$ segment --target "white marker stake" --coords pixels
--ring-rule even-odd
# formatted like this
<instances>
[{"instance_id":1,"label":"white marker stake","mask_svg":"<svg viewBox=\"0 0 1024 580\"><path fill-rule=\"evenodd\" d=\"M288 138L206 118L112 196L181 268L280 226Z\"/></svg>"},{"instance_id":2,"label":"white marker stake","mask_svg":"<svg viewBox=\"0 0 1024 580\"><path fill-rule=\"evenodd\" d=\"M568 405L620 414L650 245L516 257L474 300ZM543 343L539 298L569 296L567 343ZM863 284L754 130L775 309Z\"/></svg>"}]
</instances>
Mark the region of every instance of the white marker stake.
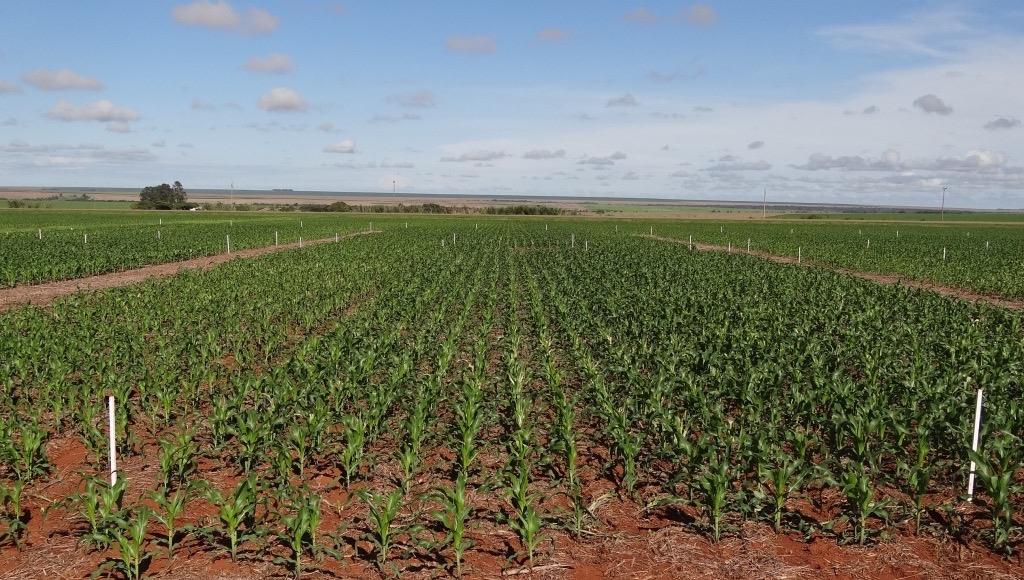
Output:
<instances>
[{"instance_id":1,"label":"white marker stake","mask_svg":"<svg viewBox=\"0 0 1024 580\"><path fill-rule=\"evenodd\" d=\"M572 234L571 235L571 248L574 248L575 237L574 233Z\"/></svg>"},{"instance_id":2,"label":"white marker stake","mask_svg":"<svg viewBox=\"0 0 1024 580\"><path fill-rule=\"evenodd\" d=\"M279 245L278 231L275 231L275 247Z\"/></svg>"},{"instance_id":3,"label":"white marker stake","mask_svg":"<svg viewBox=\"0 0 1024 580\"><path fill-rule=\"evenodd\" d=\"M301 236L299 238L299 247L302 248L303 246L303 240Z\"/></svg>"},{"instance_id":4,"label":"white marker stake","mask_svg":"<svg viewBox=\"0 0 1024 580\"><path fill-rule=\"evenodd\" d=\"M896 237L898 240L899 236L899 231L897 228L896 233Z\"/></svg>"},{"instance_id":5,"label":"white marker stake","mask_svg":"<svg viewBox=\"0 0 1024 580\"><path fill-rule=\"evenodd\" d=\"M802 263L802 247L798 247L798 264Z\"/></svg>"},{"instance_id":6,"label":"white marker stake","mask_svg":"<svg viewBox=\"0 0 1024 580\"><path fill-rule=\"evenodd\" d=\"M335 241L337 244L340 240L339 235L336 231L335 240Z\"/></svg>"},{"instance_id":7,"label":"white marker stake","mask_svg":"<svg viewBox=\"0 0 1024 580\"><path fill-rule=\"evenodd\" d=\"M163 226L162 225L162 218L159 218L159 225Z\"/></svg>"},{"instance_id":8,"label":"white marker stake","mask_svg":"<svg viewBox=\"0 0 1024 580\"><path fill-rule=\"evenodd\" d=\"M88 242L88 237L87 233L85 234L84 235L84 244L87 244Z\"/></svg>"},{"instance_id":9,"label":"white marker stake","mask_svg":"<svg viewBox=\"0 0 1024 580\"><path fill-rule=\"evenodd\" d=\"M548 224L545 224L545 231L548 231Z\"/></svg>"},{"instance_id":10,"label":"white marker stake","mask_svg":"<svg viewBox=\"0 0 1024 580\"><path fill-rule=\"evenodd\" d=\"M727 253L731 253L731 240L728 244L728 246Z\"/></svg>"},{"instance_id":11,"label":"white marker stake","mask_svg":"<svg viewBox=\"0 0 1024 580\"><path fill-rule=\"evenodd\" d=\"M585 251L587 251L589 247L589 241L587 240L585 240Z\"/></svg>"},{"instance_id":12,"label":"white marker stake","mask_svg":"<svg viewBox=\"0 0 1024 580\"><path fill-rule=\"evenodd\" d=\"M747 252L750 253L751 249L751 240L752 239L748 238L747 243Z\"/></svg>"},{"instance_id":13,"label":"white marker stake","mask_svg":"<svg viewBox=\"0 0 1024 580\"><path fill-rule=\"evenodd\" d=\"M870 239L868 239L867 242L867 249L870 249Z\"/></svg>"},{"instance_id":14,"label":"white marker stake","mask_svg":"<svg viewBox=\"0 0 1024 580\"><path fill-rule=\"evenodd\" d=\"M161 238L161 232L162 231L158 230L157 235L158 240L162 239Z\"/></svg>"},{"instance_id":15,"label":"white marker stake","mask_svg":"<svg viewBox=\"0 0 1024 580\"><path fill-rule=\"evenodd\" d=\"M688 249L692 251L693 247L692 235L693 234L689 235Z\"/></svg>"},{"instance_id":16,"label":"white marker stake","mask_svg":"<svg viewBox=\"0 0 1024 580\"><path fill-rule=\"evenodd\" d=\"M110 473L111 486L115 485L117 480L116 442L115 432L115 402L113 394L108 396L109 434Z\"/></svg>"},{"instance_id":17,"label":"white marker stake","mask_svg":"<svg viewBox=\"0 0 1024 580\"><path fill-rule=\"evenodd\" d=\"M230 235L226 235L226 242L227 254L230 254L231 252L230 239Z\"/></svg>"},{"instance_id":18,"label":"white marker stake","mask_svg":"<svg viewBox=\"0 0 1024 580\"><path fill-rule=\"evenodd\" d=\"M408 229L408 222L405 222L405 229Z\"/></svg>"},{"instance_id":19,"label":"white marker stake","mask_svg":"<svg viewBox=\"0 0 1024 580\"><path fill-rule=\"evenodd\" d=\"M479 225L477 224L475 224L475 231L478 231L479 227Z\"/></svg>"},{"instance_id":20,"label":"white marker stake","mask_svg":"<svg viewBox=\"0 0 1024 580\"><path fill-rule=\"evenodd\" d=\"M650 229L650 235L654 236L653 235L653 226L651 226Z\"/></svg>"},{"instance_id":21,"label":"white marker stake","mask_svg":"<svg viewBox=\"0 0 1024 580\"><path fill-rule=\"evenodd\" d=\"M457 233L453 232L453 247L456 243L456 234Z\"/></svg>"},{"instance_id":22,"label":"white marker stake","mask_svg":"<svg viewBox=\"0 0 1024 580\"><path fill-rule=\"evenodd\" d=\"M945 261L946 261L947 254L947 250L944 246L943 251L943 255L942 260Z\"/></svg>"},{"instance_id":23,"label":"white marker stake","mask_svg":"<svg viewBox=\"0 0 1024 580\"><path fill-rule=\"evenodd\" d=\"M42 238L41 231L41 227L37 232L38 239L41 240Z\"/></svg>"},{"instance_id":24,"label":"white marker stake","mask_svg":"<svg viewBox=\"0 0 1024 580\"><path fill-rule=\"evenodd\" d=\"M304 221L300 220L300 229L304 228L303 227L303 222Z\"/></svg>"},{"instance_id":25,"label":"white marker stake","mask_svg":"<svg viewBox=\"0 0 1024 580\"><path fill-rule=\"evenodd\" d=\"M618 226L616 223L615 228L615 232L618 233Z\"/></svg>"},{"instance_id":26,"label":"white marker stake","mask_svg":"<svg viewBox=\"0 0 1024 580\"><path fill-rule=\"evenodd\" d=\"M989 248L989 241L986 241L986 250L990 249Z\"/></svg>"},{"instance_id":27,"label":"white marker stake","mask_svg":"<svg viewBox=\"0 0 1024 580\"><path fill-rule=\"evenodd\" d=\"M720 226L720 233L724 233L724 226Z\"/></svg>"},{"instance_id":28,"label":"white marker stake","mask_svg":"<svg viewBox=\"0 0 1024 580\"><path fill-rule=\"evenodd\" d=\"M982 412L983 394L983 389L978 389L977 394L975 418L972 445L972 450L977 453L979 444L981 416ZM976 463L972 460L970 464L969 480L968 481L967 501L970 502L973 500L973 493L975 478Z\"/></svg>"}]
</instances>

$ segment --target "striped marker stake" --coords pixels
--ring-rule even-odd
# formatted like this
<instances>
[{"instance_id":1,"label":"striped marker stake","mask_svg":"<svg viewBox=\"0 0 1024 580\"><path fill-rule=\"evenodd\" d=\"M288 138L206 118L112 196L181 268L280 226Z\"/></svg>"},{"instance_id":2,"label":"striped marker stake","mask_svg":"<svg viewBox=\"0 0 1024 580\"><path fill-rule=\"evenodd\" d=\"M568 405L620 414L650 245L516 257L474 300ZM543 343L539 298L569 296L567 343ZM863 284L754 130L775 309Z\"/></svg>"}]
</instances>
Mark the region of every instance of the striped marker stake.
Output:
<instances>
[{"instance_id":1,"label":"striped marker stake","mask_svg":"<svg viewBox=\"0 0 1024 580\"><path fill-rule=\"evenodd\" d=\"M113 395L108 395L108 415L109 419L108 424L109 446L110 468L110 476L111 486L115 485L117 481L116 435L115 400Z\"/></svg>"},{"instance_id":2,"label":"striped marker stake","mask_svg":"<svg viewBox=\"0 0 1024 580\"><path fill-rule=\"evenodd\" d=\"M976 453L978 453L983 400L983 389L978 389L977 394L972 446L972 450ZM972 503L974 486L976 474L976 466L975 461L971 460L970 466L967 495L967 501Z\"/></svg>"}]
</instances>

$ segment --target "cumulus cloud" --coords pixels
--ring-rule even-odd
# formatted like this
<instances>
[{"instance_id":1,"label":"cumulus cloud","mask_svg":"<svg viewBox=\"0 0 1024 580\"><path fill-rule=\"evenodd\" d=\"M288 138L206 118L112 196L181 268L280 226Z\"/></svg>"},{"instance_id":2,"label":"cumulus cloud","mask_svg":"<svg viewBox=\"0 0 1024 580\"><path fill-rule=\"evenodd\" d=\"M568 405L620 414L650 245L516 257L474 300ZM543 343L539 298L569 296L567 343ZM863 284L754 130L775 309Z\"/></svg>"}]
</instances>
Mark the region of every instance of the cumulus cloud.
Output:
<instances>
[{"instance_id":1,"label":"cumulus cloud","mask_svg":"<svg viewBox=\"0 0 1024 580\"><path fill-rule=\"evenodd\" d=\"M504 158L509 155L503 151L483 150L477 150L464 153L458 156L445 156L440 159L443 162L482 162L491 161Z\"/></svg>"},{"instance_id":2,"label":"cumulus cloud","mask_svg":"<svg viewBox=\"0 0 1024 580\"><path fill-rule=\"evenodd\" d=\"M738 171L763 171L771 169L771 164L765 161L745 161L733 155L721 156L713 165L707 167L707 171L715 172Z\"/></svg>"},{"instance_id":3,"label":"cumulus cloud","mask_svg":"<svg viewBox=\"0 0 1024 580\"><path fill-rule=\"evenodd\" d=\"M1000 172L1019 173L1022 169L1006 166L1007 157L1001 153L988 150L970 150L962 157L944 157L920 160L903 160L899 152L891 149L886 151L877 159L859 156L844 156L836 157L820 154L812 154L805 164L791 166L796 169L812 171L827 170L888 172L907 173L917 171L975 173L993 173Z\"/></svg>"},{"instance_id":4,"label":"cumulus cloud","mask_svg":"<svg viewBox=\"0 0 1024 580\"><path fill-rule=\"evenodd\" d=\"M933 113L941 115L948 115L953 112L953 108L947 104L940 98L933 94L927 94L917 98L913 102L913 106L920 109L926 113Z\"/></svg>"},{"instance_id":5,"label":"cumulus cloud","mask_svg":"<svg viewBox=\"0 0 1024 580\"><path fill-rule=\"evenodd\" d=\"M999 117L984 124L984 128L989 130L1010 129L1020 127L1022 122L1018 119L1013 117Z\"/></svg>"},{"instance_id":6,"label":"cumulus cloud","mask_svg":"<svg viewBox=\"0 0 1024 580\"><path fill-rule=\"evenodd\" d=\"M624 16L625 21L644 24L651 24L657 22L658 18L653 12L646 8L642 7L629 11Z\"/></svg>"},{"instance_id":7,"label":"cumulus cloud","mask_svg":"<svg viewBox=\"0 0 1024 580\"><path fill-rule=\"evenodd\" d=\"M267 73L272 74L284 74L292 72L293 68L293 64L291 59L288 55L280 53L273 53L264 58L256 57L251 57L244 66L245 69L251 72Z\"/></svg>"},{"instance_id":8,"label":"cumulus cloud","mask_svg":"<svg viewBox=\"0 0 1024 580\"><path fill-rule=\"evenodd\" d=\"M355 153L356 147L355 140L347 139L340 142L331 144L324 147L323 151L327 153L346 154L350 154Z\"/></svg>"},{"instance_id":9,"label":"cumulus cloud","mask_svg":"<svg viewBox=\"0 0 1024 580\"><path fill-rule=\"evenodd\" d=\"M237 31L252 34L267 34L274 31L279 24L278 19L265 10L258 8L251 8L242 15L224 0L211 1L207 0L197 0L188 4L175 6L172 10L172 18L179 24L190 26Z\"/></svg>"},{"instance_id":10,"label":"cumulus cloud","mask_svg":"<svg viewBox=\"0 0 1024 580\"><path fill-rule=\"evenodd\" d=\"M747 145L747 149L753 150L762 148L765 144L766 143L762 140L756 140L751 142Z\"/></svg>"},{"instance_id":11,"label":"cumulus cloud","mask_svg":"<svg viewBox=\"0 0 1024 580\"><path fill-rule=\"evenodd\" d=\"M20 93L21 89L18 85L6 81L0 80L0 94L11 94Z\"/></svg>"},{"instance_id":12,"label":"cumulus cloud","mask_svg":"<svg viewBox=\"0 0 1024 580\"><path fill-rule=\"evenodd\" d=\"M48 69L37 69L24 74L22 78L26 83L38 89L50 91L67 90L99 90L103 88L103 84L99 80L81 75L69 69L52 70Z\"/></svg>"},{"instance_id":13,"label":"cumulus cloud","mask_svg":"<svg viewBox=\"0 0 1024 580\"><path fill-rule=\"evenodd\" d=\"M447 39L445 45L446 49L451 52L467 54L488 54L496 52L496 40L491 36L452 36Z\"/></svg>"},{"instance_id":14,"label":"cumulus cloud","mask_svg":"<svg viewBox=\"0 0 1024 580\"><path fill-rule=\"evenodd\" d=\"M306 110L308 106L304 98L297 92L289 88L281 87L276 87L267 92L259 99L258 104L259 108L269 112L302 112Z\"/></svg>"},{"instance_id":15,"label":"cumulus cloud","mask_svg":"<svg viewBox=\"0 0 1024 580\"><path fill-rule=\"evenodd\" d=\"M372 123L395 123L403 121L421 120L422 116L412 113L405 113L400 115L388 115L380 114L376 115L368 121Z\"/></svg>"},{"instance_id":16,"label":"cumulus cloud","mask_svg":"<svg viewBox=\"0 0 1024 580\"><path fill-rule=\"evenodd\" d=\"M414 108L430 108L436 106L435 96L431 90L420 90L411 92L397 94L389 96L387 100L403 107Z\"/></svg>"},{"instance_id":17,"label":"cumulus cloud","mask_svg":"<svg viewBox=\"0 0 1024 580\"><path fill-rule=\"evenodd\" d=\"M131 133L131 128L129 124L125 122L113 122L115 123L110 123L106 126L106 130L110 132L117 133Z\"/></svg>"},{"instance_id":18,"label":"cumulus cloud","mask_svg":"<svg viewBox=\"0 0 1024 580\"><path fill-rule=\"evenodd\" d=\"M214 104L203 100L198 98L193 98L193 99L189 107L193 110L200 111L213 111L217 110L217 106Z\"/></svg>"},{"instance_id":19,"label":"cumulus cloud","mask_svg":"<svg viewBox=\"0 0 1024 580\"><path fill-rule=\"evenodd\" d=\"M553 150L541 149L536 150L532 150L525 152L522 156L523 159L538 160L557 159L564 158L566 154L564 149Z\"/></svg>"},{"instance_id":20,"label":"cumulus cloud","mask_svg":"<svg viewBox=\"0 0 1024 580\"><path fill-rule=\"evenodd\" d=\"M537 34L537 37L539 41L554 43L563 42L567 40L571 37L571 33L564 29L552 27L541 29Z\"/></svg>"},{"instance_id":21,"label":"cumulus cloud","mask_svg":"<svg viewBox=\"0 0 1024 580\"><path fill-rule=\"evenodd\" d=\"M709 26L713 24L717 21L718 15L714 8L705 4L695 4L686 11L686 21L692 25L701 27L705 26Z\"/></svg>"},{"instance_id":22,"label":"cumulus cloud","mask_svg":"<svg viewBox=\"0 0 1024 580\"><path fill-rule=\"evenodd\" d=\"M640 105L633 95L629 93L624 94L610 99L606 102L606 107L635 107Z\"/></svg>"},{"instance_id":23,"label":"cumulus cloud","mask_svg":"<svg viewBox=\"0 0 1024 580\"><path fill-rule=\"evenodd\" d=\"M588 165L596 167L603 167L615 165L616 162L627 158L627 155L621 151L617 151L607 156L587 156L577 162L577 164L584 165Z\"/></svg>"},{"instance_id":24,"label":"cumulus cloud","mask_svg":"<svg viewBox=\"0 0 1024 580\"><path fill-rule=\"evenodd\" d=\"M62 100L49 110L46 116L52 119L64 121L94 121L111 123L116 122L129 122L137 120L139 116L137 112L129 108L117 106L108 100L101 100L78 107Z\"/></svg>"}]
</instances>

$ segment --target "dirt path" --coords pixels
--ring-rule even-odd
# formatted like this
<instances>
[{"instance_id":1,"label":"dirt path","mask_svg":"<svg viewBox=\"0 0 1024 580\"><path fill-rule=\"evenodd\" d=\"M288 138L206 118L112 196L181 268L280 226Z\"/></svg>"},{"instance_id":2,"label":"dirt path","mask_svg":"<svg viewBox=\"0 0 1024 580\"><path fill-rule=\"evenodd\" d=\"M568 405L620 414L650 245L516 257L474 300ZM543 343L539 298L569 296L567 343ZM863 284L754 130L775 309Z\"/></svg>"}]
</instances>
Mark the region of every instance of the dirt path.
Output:
<instances>
[{"instance_id":1,"label":"dirt path","mask_svg":"<svg viewBox=\"0 0 1024 580\"><path fill-rule=\"evenodd\" d=\"M275 246L268 246L235 251L229 254L220 254L201 257L183 261L158 264L122 271L68 280L0 289L0 313L22 305L45 305L62 296L82 291L90 291L123 286L137 283L153 278L172 276L186 269L194 269L207 270L216 265L240 258L248 258L298 248L299 242ZM336 241L336 238L332 237L302 242L303 247L312 246ZM371 232L358 232L339 236L337 240L368 234Z\"/></svg>"},{"instance_id":2,"label":"dirt path","mask_svg":"<svg viewBox=\"0 0 1024 580\"><path fill-rule=\"evenodd\" d=\"M932 282L917 280L895 275L879 274L853 270L805 260L799 261L796 257L778 255L765 252L755 251L748 252L741 248L733 248L732 253L752 255L775 263L797 265L826 269L882 284L893 284L928 291L974 303L981 303L1013 310L1024 310L1024 301L983 294L966 289L942 285ZM694 248L700 251L726 252L730 250L725 246L697 243L693 243ZM646 235L641 235L641 237L685 245L688 245L688 241L669 237Z\"/></svg>"}]
</instances>

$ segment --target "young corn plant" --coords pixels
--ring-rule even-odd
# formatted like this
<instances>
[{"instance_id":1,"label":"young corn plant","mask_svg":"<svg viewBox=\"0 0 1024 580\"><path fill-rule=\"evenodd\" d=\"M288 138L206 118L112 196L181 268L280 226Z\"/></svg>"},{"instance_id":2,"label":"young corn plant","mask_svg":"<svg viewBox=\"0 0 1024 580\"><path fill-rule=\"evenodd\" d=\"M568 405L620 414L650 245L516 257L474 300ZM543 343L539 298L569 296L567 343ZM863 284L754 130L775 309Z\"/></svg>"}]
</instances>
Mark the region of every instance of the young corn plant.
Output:
<instances>
[{"instance_id":1,"label":"young corn plant","mask_svg":"<svg viewBox=\"0 0 1024 580\"><path fill-rule=\"evenodd\" d=\"M924 428L919 428L916 449L916 459L913 463L902 461L898 464L898 471L902 476L905 486L905 490L911 499L914 521L914 532L916 536L920 533L921 517L924 511L923 500L930 486L933 467L932 463L927 460L930 449L928 438L928 433Z\"/></svg>"},{"instance_id":2,"label":"young corn plant","mask_svg":"<svg viewBox=\"0 0 1024 580\"><path fill-rule=\"evenodd\" d=\"M165 528L164 540L167 550L168 559L173 558L173 553L178 534L181 530L177 526L177 522L192 495L194 486L190 485L179 486L172 494L166 487L151 493L150 497L158 508L152 515L157 522Z\"/></svg>"},{"instance_id":3,"label":"young corn plant","mask_svg":"<svg viewBox=\"0 0 1024 580\"><path fill-rule=\"evenodd\" d=\"M239 543L259 537L258 531L255 529L256 487L254 474L239 482L237 487L230 494L226 495L211 487L206 493L206 497L217 509L217 513L220 525L220 533L227 542L227 547L231 556L232 560L236 560Z\"/></svg>"},{"instance_id":4,"label":"young corn plant","mask_svg":"<svg viewBox=\"0 0 1024 580\"><path fill-rule=\"evenodd\" d=\"M704 510L708 517L712 530L712 537L717 543L721 536L721 523L724 513L725 501L732 487L734 479L733 471L728 461L716 453L710 459L707 465L703 467L696 477L696 482L703 495L704 505Z\"/></svg>"},{"instance_id":5,"label":"young corn plant","mask_svg":"<svg viewBox=\"0 0 1024 580\"><path fill-rule=\"evenodd\" d=\"M321 500L319 496L307 493L297 500L293 500L291 512L282 514L280 518L285 530L278 536L292 551L291 567L296 578L300 577L303 569L302 558L307 546L312 554L316 555L316 530L321 518L320 504Z\"/></svg>"},{"instance_id":6,"label":"young corn plant","mask_svg":"<svg viewBox=\"0 0 1024 580\"><path fill-rule=\"evenodd\" d=\"M346 490L350 485L353 477L357 475L363 458L365 439L365 425L360 417L353 415L344 418L344 433L345 443L339 458L344 475Z\"/></svg>"},{"instance_id":7,"label":"young corn plant","mask_svg":"<svg viewBox=\"0 0 1024 580\"><path fill-rule=\"evenodd\" d=\"M767 498L771 506L774 528L777 533L781 531L782 516L787 501L791 494L798 491L809 472L801 460L782 453L772 465L768 465L760 467L760 475L762 479L770 484L770 491L766 493L760 490L756 493Z\"/></svg>"},{"instance_id":8,"label":"young corn plant","mask_svg":"<svg viewBox=\"0 0 1024 580\"><path fill-rule=\"evenodd\" d=\"M1013 477L1021 462L1021 439L1009 432L997 432L989 436L984 450L977 452L969 451L970 459L975 462L977 479L986 494L989 512L992 522L992 545L998 551L1010 553L1010 535L1014 526L1012 495L1021 490L1021 486L1014 484Z\"/></svg>"},{"instance_id":9,"label":"young corn plant","mask_svg":"<svg viewBox=\"0 0 1024 580\"><path fill-rule=\"evenodd\" d=\"M379 567L383 568L387 561L394 536L394 522L402 503L403 495L401 489L395 489L390 494L376 493L365 490L359 491L359 497L367 504L369 511L371 530L368 536L376 547L376 559Z\"/></svg>"},{"instance_id":10,"label":"young corn plant","mask_svg":"<svg viewBox=\"0 0 1024 580\"><path fill-rule=\"evenodd\" d=\"M191 433L184 432L160 441L159 461L163 482L163 487L169 490L172 486L179 486L183 485L196 468L195 459L197 448Z\"/></svg>"},{"instance_id":11,"label":"young corn plant","mask_svg":"<svg viewBox=\"0 0 1024 580\"><path fill-rule=\"evenodd\" d=\"M536 549L541 539L541 518L535 507L536 496L529 491L529 469L524 467L509 476L507 493L511 511L507 516L508 524L520 539L527 552L529 570L533 569Z\"/></svg>"},{"instance_id":12,"label":"young corn plant","mask_svg":"<svg viewBox=\"0 0 1024 580\"><path fill-rule=\"evenodd\" d=\"M25 481L18 480L8 484L0 483L0 522L6 527L0 531L0 544L9 539L13 541L20 550L21 547L21 538L27 526L24 511L21 505L21 500L25 484Z\"/></svg>"},{"instance_id":13,"label":"young corn plant","mask_svg":"<svg viewBox=\"0 0 1024 580\"><path fill-rule=\"evenodd\" d=\"M872 517L888 518L888 513L884 504L875 500L871 480L866 467L861 463L855 463L848 466L843 478L839 483L846 499L848 515L845 517L852 522L854 535L857 542L862 545L866 543L868 535L867 520Z\"/></svg>"},{"instance_id":14,"label":"young corn plant","mask_svg":"<svg viewBox=\"0 0 1024 580\"><path fill-rule=\"evenodd\" d=\"M461 578L463 555L470 546L470 542L465 538L466 526L470 510L467 499L466 488L466 472L460 472L453 486L439 491L436 494L442 505L442 511L435 512L435 517L447 531L445 542L451 548L455 558L456 575Z\"/></svg>"},{"instance_id":15,"label":"young corn plant","mask_svg":"<svg viewBox=\"0 0 1024 580\"><path fill-rule=\"evenodd\" d=\"M136 511L133 518L125 523L124 529L119 528L115 530L113 534L118 550L118 558L110 562L113 568L121 571L128 580L135 580L140 578L144 567L152 557L152 553L145 549L145 537L150 515L148 507L143 506Z\"/></svg>"},{"instance_id":16,"label":"young corn plant","mask_svg":"<svg viewBox=\"0 0 1024 580\"><path fill-rule=\"evenodd\" d=\"M81 519L89 526L80 538L98 550L105 548L115 541L115 531L124 527L124 514L121 506L128 479L119 476L116 484L112 486L94 477L85 477L85 488L79 493L69 496L66 500L55 505L66 503L77 504Z\"/></svg>"}]
</instances>

